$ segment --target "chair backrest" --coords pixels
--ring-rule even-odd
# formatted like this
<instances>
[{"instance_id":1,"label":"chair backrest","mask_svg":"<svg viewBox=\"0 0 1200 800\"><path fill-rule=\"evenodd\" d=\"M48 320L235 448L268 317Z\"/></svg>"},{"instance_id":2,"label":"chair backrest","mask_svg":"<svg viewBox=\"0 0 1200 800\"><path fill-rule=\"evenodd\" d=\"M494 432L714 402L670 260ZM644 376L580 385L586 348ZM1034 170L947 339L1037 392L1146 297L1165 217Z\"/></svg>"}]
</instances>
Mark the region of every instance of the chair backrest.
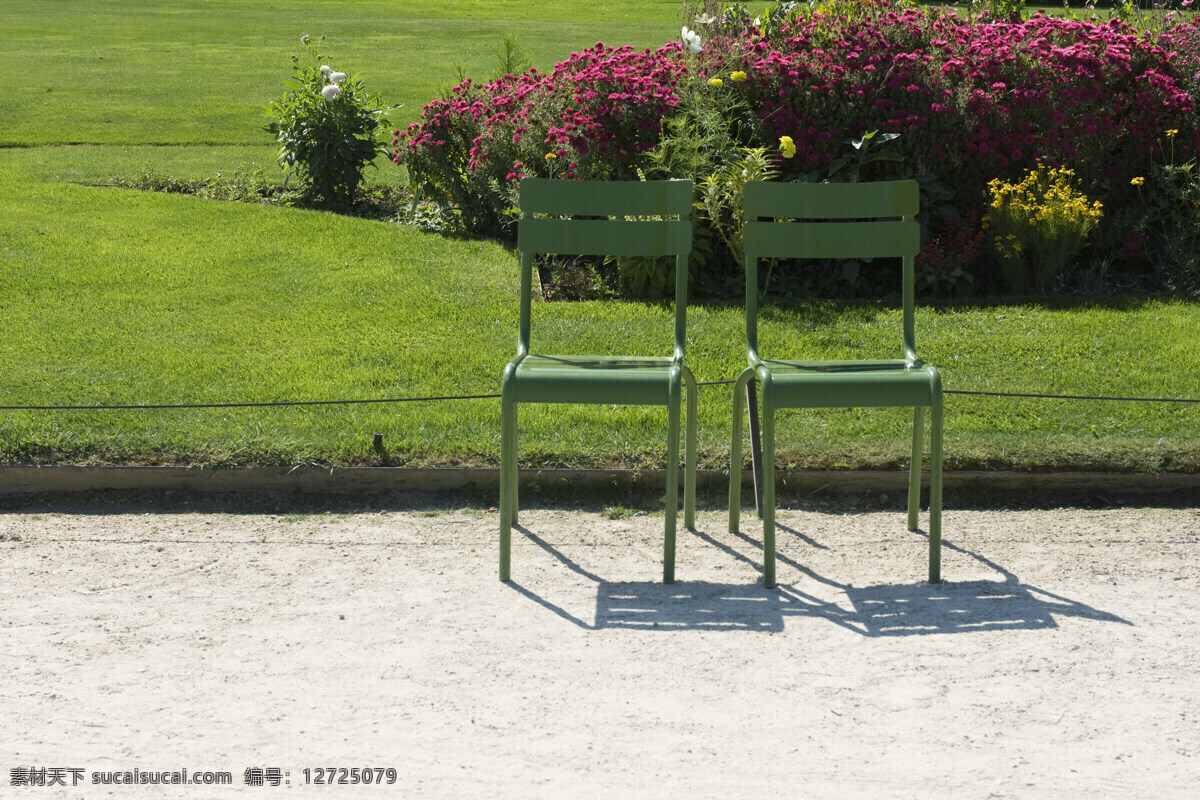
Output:
<instances>
[{"instance_id":1,"label":"chair backrest","mask_svg":"<svg viewBox=\"0 0 1200 800\"><path fill-rule=\"evenodd\" d=\"M821 259L898 257L902 260L903 344L906 359L916 361L913 326L914 306L914 258L920 248L919 224L913 219L919 210L919 187L916 180L863 183L833 184L750 182L744 188L746 283L747 347L752 362L758 359L757 324L758 305L757 264L761 258L814 258Z\"/></svg>"},{"instance_id":2,"label":"chair backrest","mask_svg":"<svg viewBox=\"0 0 1200 800\"><path fill-rule=\"evenodd\" d=\"M521 218L518 223L518 247L521 253L521 291L519 353L529 353L533 256L537 254L675 257L675 358L683 359L686 325L688 262L692 239L691 213L693 200L693 182L686 180L652 181L578 181L526 178L519 185Z\"/></svg>"}]
</instances>

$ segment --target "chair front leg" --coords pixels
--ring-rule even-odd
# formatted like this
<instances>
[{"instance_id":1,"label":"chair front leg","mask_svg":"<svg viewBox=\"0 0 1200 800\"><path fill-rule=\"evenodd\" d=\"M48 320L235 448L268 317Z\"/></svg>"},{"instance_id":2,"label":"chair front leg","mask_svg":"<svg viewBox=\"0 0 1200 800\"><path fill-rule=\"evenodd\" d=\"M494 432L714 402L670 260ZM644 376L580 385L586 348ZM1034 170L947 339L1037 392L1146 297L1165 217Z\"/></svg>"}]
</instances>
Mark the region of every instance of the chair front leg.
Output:
<instances>
[{"instance_id":1,"label":"chair front leg","mask_svg":"<svg viewBox=\"0 0 1200 800\"><path fill-rule=\"evenodd\" d=\"M511 529L517 520L517 478L518 474L517 419L517 404L514 399L513 379L507 373L502 385L501 414L501 452L499 514L500 518L499 575L501 581L510 581L511 549Z\"/></svg>"},{"instance_id":2,"label":"chair front leg","mask_svg":"<svg viewBox=\"0 0 1200 800\"><path fill-rule=\"evenodd\" d=\"M513 504L511 486L512 478L511 469L513 436L509 420L512 415L506 406L502 412L502 427L500 485L500 503L499 578L503 581L510 580L511 542L511 534L513 511Z\"/></svg>"}]
</instances>

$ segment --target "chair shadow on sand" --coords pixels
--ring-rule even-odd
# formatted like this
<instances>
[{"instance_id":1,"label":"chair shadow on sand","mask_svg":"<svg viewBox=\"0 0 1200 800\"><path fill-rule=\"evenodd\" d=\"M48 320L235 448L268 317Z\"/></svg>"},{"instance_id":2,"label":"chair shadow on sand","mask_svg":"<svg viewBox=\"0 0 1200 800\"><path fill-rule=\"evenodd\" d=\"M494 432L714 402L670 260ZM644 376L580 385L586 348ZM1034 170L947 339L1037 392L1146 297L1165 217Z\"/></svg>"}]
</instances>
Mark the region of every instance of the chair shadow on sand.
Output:
<instances>
[{"instance_id":1,"label":"chair shadow on sand","mask_svg":"<svg viewBox=\"0 0 1200 800\"><path fill-rule=\"evenodd\" d=\"M1002 579L959 582L897 584L856 587L831 580L781 554L776 559L818 582L845 594L846 602L831 602L781 582L774 590L755 584L682 581L667 585L656 581L624 582L607 581L583 568L545 541L520 525L513 528L577 574L597 584L594 622L588 622L514 581L507 584L517 592L572 623L586 629L695 630L781 632L790 617L821 618L867 637L949 634L1001 630L1033 630L1057 627L1056 617L1067 616L1128 625L1132 623L1116 615L1020 582L1017 576L991 560L943 540L942 548L970 556L1000 575ZM700 531L691 534L740 561L759 567L758 561ZM825 549L823 545L781 524L779 530L797 537L810 546ZM748 544L760 549L761 543L744 534L736 534Z\"/></svg>"}]
</instances>

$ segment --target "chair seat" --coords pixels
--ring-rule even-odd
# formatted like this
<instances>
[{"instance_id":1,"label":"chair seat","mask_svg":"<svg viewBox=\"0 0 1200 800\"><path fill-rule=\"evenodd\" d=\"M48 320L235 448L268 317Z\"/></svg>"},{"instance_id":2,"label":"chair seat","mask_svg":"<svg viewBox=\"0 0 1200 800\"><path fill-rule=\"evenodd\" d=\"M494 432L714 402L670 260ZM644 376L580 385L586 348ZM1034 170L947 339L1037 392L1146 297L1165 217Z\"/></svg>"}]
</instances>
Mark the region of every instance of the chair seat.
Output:
<instances>
[{"instance_id":1,"label":"chair seat","mask_svg":"<svg viewBox=\"0 0 1200 800\"><path fill-rule=\"evenodd\" d=\"M515 372L514 399L519 402L609 404L668 405L670 401L671 371L676 362L672 357L643 357L564 355L531 355L520 361Z\"/></svg>"},{"instance_id":2,"label":"chair seat","mask_svg":"<svg viewBox=\"0 0 1200 800\"><path fill-rule=\"evenodd\" d=\"M932 404L934 393L930 367L924 364L915 366L902 359L889 360L764 360L759 363L771 374L773 396L776 407L854 407L919 406Z\"/></svg>"}]
</instances>

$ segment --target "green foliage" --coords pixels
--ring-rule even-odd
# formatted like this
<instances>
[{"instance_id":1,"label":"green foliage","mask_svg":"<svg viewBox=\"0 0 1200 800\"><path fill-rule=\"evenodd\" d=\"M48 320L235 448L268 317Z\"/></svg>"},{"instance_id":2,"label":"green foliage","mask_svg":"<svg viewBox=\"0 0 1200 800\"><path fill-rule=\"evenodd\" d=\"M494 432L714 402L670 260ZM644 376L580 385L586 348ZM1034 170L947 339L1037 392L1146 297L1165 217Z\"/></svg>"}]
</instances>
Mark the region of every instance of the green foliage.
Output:
<instances>
[{"instance_id":1,"label":"green foliage","mask_svg":"<svg viewBox=\"0 0 1200 800\"><path fill-rule=\"evenodd\" d=\"M645 155L642 176L649 179L694 178L698 176L718 176L745 159L744 147L753 139L757 127L749 106L739 94L723 84L713 85L706 81L694 80L682 90L679 112L664 120L659 146ZM689 261L692 295L737 296L741 293L741 252L733 250L712 224L705 212L693 216L693 246ZM664 297L673 292L673 266L662 260L620 259L621 290L632 296L642 298ZM701 195L704 188L697 186L697 196Z\"/></svg>"},{"instance_id":2,"label":"green foliage","mask_svg":"<svg viewBox=\"0 0 1200 800\"><path fill-rule=\"evenodd\" d=\"M609 299L614 296L613 281L608 279L612 269L601 269L612 265L608 261L598 264L593 258L540 255L536 263L542 299L546 301L584 301Z\"/></svg>"},{"instance_id":3,"label":"green foliage","mask_svg":"<svg viewBox=\"0 0 1200 800\"><path fill-rule=\"evenodd\" d=\"M518 35L512 32L504 32L501 43L495 52L496 64L494 77L501 78L507 75L514 75L526 72L533 68L534 64L530 55L520 43Z\"/></svg>"},{"instance_id":4,"label":"green foliage","mask_svg":"<svg viewBox=\"0 0 1200 800\"><path fill-rule=\"evenodd\" d=\"M885 133L881 134L877 131L870 131L857 138L848 139L844 142L852 148L852 152L844 156L834 159L826 168L826 176L830 181L852 183L867 180L868 166L878 163L896 163L904 161L904 156L897 151L881 146L900 137L899 133Z\"/></svg>"},{"instance_id":5,"label":"green foliage","mask_svg":"<svg viewBox=\"0 0 1200 800\"><path fill-rule=\"evenodd\" d=\"M982 254L985 235L979 224L979 215L975 212L964 221L945 216L940 218L940 228L934 232L915 259L915 282L920 296L964 297L972 293L975 282L974 271Z\"/></svg>"},{"instance_id":6,"label":"green foliage","mask_svg":"<svg viewBox=\"0 0 1200 800\"><path fill-rule=\"evenodd\" d=\"M1074 171L1065 168L1049 169L1040 164L1018 184L1009 184L996 179L989 184L990 198L985 223L990 229L991 242L1011 288L1019 292L1049 292L1064 269L1082 250L1090 233L1104 216L1100 202L1088 203L1088 198L1074 187Z\"/></svg>"},{"instance_id":7,"label":"green foliage","mask_svg":"<svg viewBox=\"0 0 1200 800\"><path fill-rule=\"evenodd\" d=\"M644 175L651 179L689 178L710 174L741 158L743 148L753 141L758 128L751 109L742 96L723 84L716 86L693 78L692 82L680 92L679 111L664 120L659 145L644 155Z\"/></svg>"},{"instance_id":8,"label":"green foliage","mask_svg":"<svg viewBox=\"0 0 1200 800\"><path fill-rule=\"evenodd\" d=\"M646 299L656 299L668 297L673 293L675 282L675 258L655 258L639 256L614 257L618 273L620 289L630 297Z\"/></svg>"},{"instance_id":9,"label":"green foliage","mask_svg":"<svg viewBox=\"0 0 1200 800\"><path fill-rule=\"evenodd\" d=\"M730 257L723 247L719 252L714 246L714 234L709 227L693 218L693 241L688 263L690 297L731 297L741 292L740 276L734 276ZM660 300L674 297L675 287L675 261L673 257L655 258L631 257L609 258L608 263L615 265L617 276L616 287L622 296L644 300Z\"/></svg>"},{"instance_id":10,"label":"green foliage","mask_svg":"<svg viewBox=\"0 0 1200 800\"><path fill-rule=\"evenodd\" d=\"M1164 160L1153 164L1148 177L1134 177L1133 182L1143 209L1143 216L1130 231L1125 247L1134 255L1148 261L1152 270L1156 273L1154 283L1162 285L1172 292L1193 296L1200 295L1200 173L1195 157L1179 163L1175 157L1174 141L1177 131L1166 131L1167 145L1164 149Z\"/></svg>"},{"instance_id":11,"label":"green foliage","mask_svg":"<svg viewBox=\"0 0 1200 800\"><path fill-rule=\"evenodd\" d=\"M292 56L294 77L281 98L268 104L267 113L274 118L263 127L279 142L279 164L298 177L304 202L327 207L346 207L354 205L366 167L388 150L381 138L388 115L396 106L385 106L377 95L370 95L357 75L349 76L321 63L325 59L314 44L310 47L312 65L301 65L298 56ZM310 39L306 34L301 41L307 45Z\"/></svg>"},{"instance_id":12,"label":"green foliage","mask_svg":"<svg viewBox=\"0 0 1200 800\"><path fill-rule=\"evenodd\" d=\"M743 243L743 233L745 222L743 200L746 184L753 181L768 181L777 175L778 169L765 148L744 148L740 160L732 162L705 176L698 182L699 199L695 203L699 218L707 222L729 249L742 270L746 267Z\"/></svg>"},{"instance_id":13,"label":"green foliage","mask_svg":"<svg viewBox=\"0 0 1200 800\"><path fill-rule=\"evenodd\" d=\"M148 162L132 177L115 176L109 180L111 185L146 191L193 195L210 199L237 202L274 202L285 193L282 186L267 182L262 169L258 168L251 172L237 169L228 177L219 172L214 176L206 178L178 178L171 174L161 172Z\"/></svg>"},{"instance_id":14,"label":"green foliage","mask_svg":"<svg viewBox=\"0 0 1200 800\"><path fill-rule=\"evenodd\" d=\"M1024 18L1026 14L1025 10L1026 0L987 0L987 4L990 14L993 19L1013 20L1019 20Z\"/></svg>"}]
</instances>

